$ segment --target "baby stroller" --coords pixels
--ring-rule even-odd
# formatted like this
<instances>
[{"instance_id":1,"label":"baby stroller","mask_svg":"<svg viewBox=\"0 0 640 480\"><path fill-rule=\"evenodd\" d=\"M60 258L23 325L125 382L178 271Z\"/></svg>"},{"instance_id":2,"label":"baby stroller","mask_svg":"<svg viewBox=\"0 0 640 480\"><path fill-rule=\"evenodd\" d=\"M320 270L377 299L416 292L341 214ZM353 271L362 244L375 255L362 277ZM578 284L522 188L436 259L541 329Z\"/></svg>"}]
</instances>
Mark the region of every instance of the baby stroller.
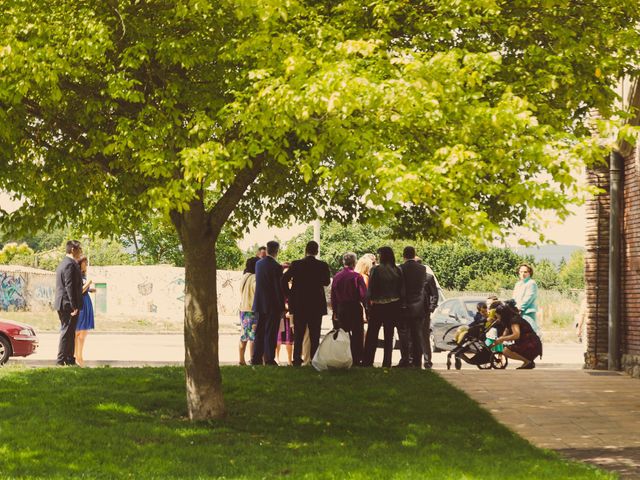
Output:
<instances>
[{"instance_id":1,"label":"baby stroller","mask_svg":"<svg viewBox=\"0 0 640 480\"><path fill-rule=\"evenodd\" d=\"M461 369L463 359L469 365L475 365L480 369L505 369L508 364L508 358L500 351L495 351L489 346L492 342L487 340L487 333L496 326L496 321L483 324L472 325L470 328L455 326L446 331L443 336L443 340L455 328L460 328L454 339L446 342L454 347L447 355L447 369L451 369L451 357L454 356L455 369Z\"/></svg>"}]
</instances>

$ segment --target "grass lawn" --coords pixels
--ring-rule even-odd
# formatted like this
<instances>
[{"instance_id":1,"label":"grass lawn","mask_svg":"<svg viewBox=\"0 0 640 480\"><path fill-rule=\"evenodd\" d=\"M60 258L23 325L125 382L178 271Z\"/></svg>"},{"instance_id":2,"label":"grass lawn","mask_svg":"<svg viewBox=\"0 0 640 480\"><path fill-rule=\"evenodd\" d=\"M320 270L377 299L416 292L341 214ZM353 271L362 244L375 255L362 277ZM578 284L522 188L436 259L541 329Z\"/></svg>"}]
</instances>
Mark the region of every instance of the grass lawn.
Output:
<instances>
[{"instance_id":1,"label":"grass lawn","mask_svg":"<svg viewBox=\"0 0 640 480\"><path fill-rule=\"evenodd\" d=\"M586 465L566 461L554 453L537 449L495 421L485 410L432 372L361 369L320 374L310 368L232 367L223 368L228 417L221 421L193 424L186 419L183 371L179 368L99 369L6 367L0 370L0 478L238 478L253 479L298 478L357 479L602 479L615 477Z\"/></svg>"}]
</instances>

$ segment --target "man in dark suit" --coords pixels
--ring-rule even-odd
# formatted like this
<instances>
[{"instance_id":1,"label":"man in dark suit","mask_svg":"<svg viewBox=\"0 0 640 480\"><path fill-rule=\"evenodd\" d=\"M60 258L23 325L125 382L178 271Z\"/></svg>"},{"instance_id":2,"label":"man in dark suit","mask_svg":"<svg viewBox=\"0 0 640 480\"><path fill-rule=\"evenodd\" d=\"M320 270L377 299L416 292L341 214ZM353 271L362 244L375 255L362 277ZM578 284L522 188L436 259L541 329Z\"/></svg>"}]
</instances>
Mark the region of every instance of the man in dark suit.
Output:
<instances>
[{"instance_id":1,"label":"man in dark suit","mask_svg":"<svg viewBox=\"0 0 640 480\"><path fill-rule=\"evenodd\" d=\"M431 349L428 343L429 339L430 321L431 313L438 304L438 294L433 276L427 272L427 268L416 260L416 250L412 247L405 247L402 255L404 262L400 267L404 276L406 292L406 306L402 311L398 327L398 334L400 338L400 362L397 367L407 367L412 366L422 368L422 353L430 360L425 360L425 368L431 368ZM424 342L424 331L427 331L427 346Z\"/></svg>"},{"instance_id":2,"label":"man in dark suit","mask_svg":"<svg viewBox=\"0 0 640 480\"><path fill-rule=\"evenodd\" d=\"M75 334L79 313L83 306L82 293L82 276L79 264L77 262L83 252L79 241L71 240L66 243L66 255L56 270L56 293L54 301L54 307L58 312L61 325L58 354L57 359L57 365L75 365L74 349L75 343Z\"/></svg>"},{"instance_id":3,"label":"man in dark suit","mask_svg":"<svg viewBox=\"0 0 640 480\"><path fill-rule=\"evenodd\" d=\"M256 366L265 363L269 365L276 365L275 354L278 330L281 318L285 309L284 296L281 283L283 268L276 260L279 250L279 243L275 241L268 241L267 246L267 255L256 263L256 286L253 307L257 323L254 347L251 363Z\"/></svg>"},{"instance_id":4,"label":"man in dark suit","mask_svg":"<svg viewBox=\"0 0 640 480\"><path fill-rule=\"evenodd\" d=\"M302 346L306 328L309 328L310 350L310 355L312 359L318 347L321 329L322 317L327 314L327 305L324 287L330 284L330 271L327 263L316 258L319 252L319 246L317 242L311 241L306 244L304 259L292 262L290 267L284 275L282 281L285 294L288 299L289 309L293 316L294 326L294 342L293 365L299 367L302 363ZM288 287L291 281L292 286Z\"/></svg>"},{"instance_id":5,"label":"man in dark suit","mask_svg":"<svg viewBox=\"0 0 640 480\"><path fill-rule=\"evenodd\" d=\"M399 266L405 279L406 297L406 306L402 310L398 328L400 340L401 360L397 367L408 367L413 365L421 368L423 326L425 319L425 300L426 268L415 260L415 247L408 246L403 249L403 264Z\"/></svg>"},{"instance_id":6,"label":"man in dark suit","mask_svg":"<svg viewBox=\"0 0 640 480\"><path fill-rule=\"evenodd\" d=\"M425 310L426 316L423 327L422 343L422 347L424 359L424 367L427 369L431 369L433 365L432 362L432 355L430 339L431 333L431 315L438 306L439 295L434 275L427 272L426 276L425 295Z\"/></svg>"}]
</instances>

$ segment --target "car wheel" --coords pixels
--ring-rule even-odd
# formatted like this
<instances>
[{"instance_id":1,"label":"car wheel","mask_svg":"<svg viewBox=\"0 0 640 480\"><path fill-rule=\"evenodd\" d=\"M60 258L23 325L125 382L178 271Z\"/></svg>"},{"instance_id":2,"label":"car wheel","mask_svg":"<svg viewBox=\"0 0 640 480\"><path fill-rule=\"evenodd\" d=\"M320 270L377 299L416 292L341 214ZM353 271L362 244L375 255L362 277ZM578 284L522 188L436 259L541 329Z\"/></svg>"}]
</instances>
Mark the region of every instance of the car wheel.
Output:
<instances>
[{"instance_id":1,"label":"car wheel","mask_svg":"<svg viewBox=\"0 0 640 480\"><path fill-rule=\"evenodd\" d=\"M2 336L0 336L0 365L4 365L12 354L12 348L9 340Z\"/></svg>"}]
</instances>

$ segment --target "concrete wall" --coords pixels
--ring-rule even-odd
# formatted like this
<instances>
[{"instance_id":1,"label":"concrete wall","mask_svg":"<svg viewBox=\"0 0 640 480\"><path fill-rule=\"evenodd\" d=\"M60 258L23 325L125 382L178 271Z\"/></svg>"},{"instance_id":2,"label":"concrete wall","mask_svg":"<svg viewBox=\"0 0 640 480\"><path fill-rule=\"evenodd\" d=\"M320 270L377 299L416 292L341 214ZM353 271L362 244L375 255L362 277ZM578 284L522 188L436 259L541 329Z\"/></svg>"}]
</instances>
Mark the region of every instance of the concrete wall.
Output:
<instances>
[{"instance_id":1,"label":"concrete wall","mask_svg":"<svg viewBox=\"0 0 640 480\"><path fill-rule=\"evenodd\" d=\"M92 279L97 288L94 300L95 308L103 313L114 315L146 317L151 316L161 318L182 319L184 315L184 269L170 266L111 266L107 267L89 267L88 278ZM220 315L236 315L238 310L242 273L234 271L217 271L218 310Z\"/></svg>"},{"instance_id":2,"label":"concrete wall","mask_svg":"<svg viewBox=\"0 0 640 480\"><path fill-rule=\"evenodd\" d=\"M0 311L8 311L27 310L38 312L51 310L55 295L55 274L48 271L19 266L0 265Z\"/></svg>"},{"instance_id":3,"label":"concrete wall","mask_svg":"<svg viewBox=\"0 0 640 480\"><path fill-rule=\"evenodd\" d=\"M109 266L107 267L89 267L88 278L94 281L97 290L93 297L94 306L98 313L117 316L128 316L142 318L154 317L166 319L181 320L184 315L184 269L170 266ZM55 273L29 268L0 265L0 310L16 310L47 311L51 310L55 294ZM238 309L242 273L234 271L217 271L218 312L221 316L236 316Z\"/></svg>"}]
</instances>

